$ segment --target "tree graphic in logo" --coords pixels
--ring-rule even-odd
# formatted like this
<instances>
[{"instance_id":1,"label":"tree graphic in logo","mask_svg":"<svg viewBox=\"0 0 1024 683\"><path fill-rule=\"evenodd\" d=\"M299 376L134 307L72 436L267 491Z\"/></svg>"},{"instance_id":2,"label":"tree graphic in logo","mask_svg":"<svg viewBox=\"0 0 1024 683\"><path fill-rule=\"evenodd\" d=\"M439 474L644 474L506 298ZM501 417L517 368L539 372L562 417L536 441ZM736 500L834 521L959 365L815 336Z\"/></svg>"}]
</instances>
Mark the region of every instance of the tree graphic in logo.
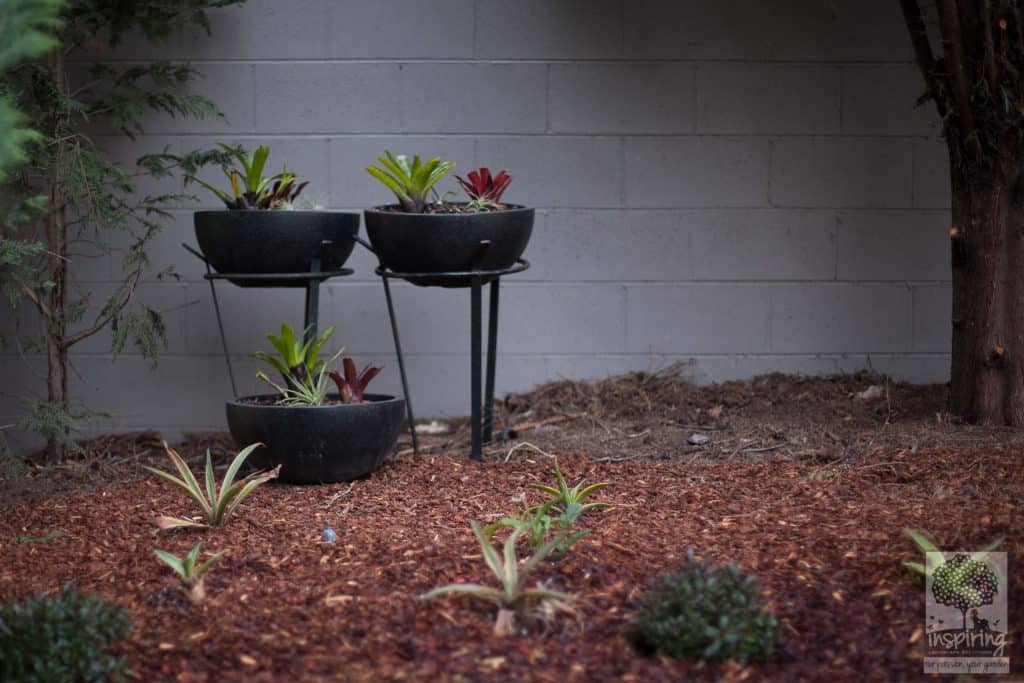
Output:
<instances>
[{"instance_id":1,"label":"tree graphic in logo","mask_svg":"<svg viewBox=\"0 0 1024 683\"><path fill-rule=\"evenodd\" d=\"M970 611L986 605L991 605L998 590L998 578L994 570L982 559L974 559L965 554L959 554L935 568L932 592L937 603L960 610L962 615L962 630L967 631L966 614Z\"/></svg>"}]
</instances>

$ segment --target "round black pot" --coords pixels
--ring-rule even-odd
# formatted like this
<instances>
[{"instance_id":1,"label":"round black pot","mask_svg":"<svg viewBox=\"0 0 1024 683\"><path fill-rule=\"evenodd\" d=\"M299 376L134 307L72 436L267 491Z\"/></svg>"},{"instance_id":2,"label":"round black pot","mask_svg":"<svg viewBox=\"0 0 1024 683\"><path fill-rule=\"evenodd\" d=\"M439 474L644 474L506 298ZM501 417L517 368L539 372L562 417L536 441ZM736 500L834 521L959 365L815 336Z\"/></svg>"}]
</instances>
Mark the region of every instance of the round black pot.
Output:
<instances>
[{"instance_id":1,"label":"round black pot","mask_svg":"<svg viewBox=\"0 0 1024 683\"><path fill-rule=\"evenodd\" d=\"M382 264L395 273L428 273L461 272L473 270L499 270L513 266L526 248L532 232L534 217L534 209L512 205L506 210L477 213L417 214L391 210L394 206L377 207L364 212L368 237ZM410 282L423 286L467 287L471 284L466 278L427 277L409 278ZM491 244L484 252L479 264L474 263L480 253L480 241L489 240Z\"/></svg>"},{"instance_id":2,"label":"round black pot","mask_svg":"<svg viewBox=\"0 0 1024 683\"><path fill-rule=\"evenodd\" d=\"M352 252L359 227L359 214L319 211L256 210L195 211L194 220L196 237L201 251L212 267L220 273L235 274L305 273L309 271L313 257L321 253L321 271L340 270ZM231 281L242 286L253 286L268 283L240 278ZM272 283L278 286L302 286L306 281L298 280ZM322 241L332 242L327 248L322 248Z\"/></svg>"},{"instance_id":3,"label":"round black pot","mask_svg":"<svg viewBox=\"0 0 1024 683\"><path fill-rule=\"evenodd\" d=\"M394 449L405 415L405 400L391 396L366 394L364 403L315 406L284 406L255 404L246 401L277 398L273 395L249 396L226 403L226 415L231 434L239 448L260 441L266 446L254 451L249 458L254 466L267 469L281 465L279 479L284 482L299 484L338 482L355 479L375 470Z\"/></svg>"}]
</instances>

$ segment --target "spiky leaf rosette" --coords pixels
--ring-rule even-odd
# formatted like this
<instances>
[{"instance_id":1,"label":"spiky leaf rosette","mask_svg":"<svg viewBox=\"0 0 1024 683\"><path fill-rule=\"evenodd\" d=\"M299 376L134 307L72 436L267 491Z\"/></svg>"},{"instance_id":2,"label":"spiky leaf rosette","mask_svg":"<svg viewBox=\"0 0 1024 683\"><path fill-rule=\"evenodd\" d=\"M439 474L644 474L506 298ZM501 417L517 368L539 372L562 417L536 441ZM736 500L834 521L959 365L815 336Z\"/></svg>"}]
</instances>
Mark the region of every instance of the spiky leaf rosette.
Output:
<instances>
[{"instance_id":1,"label":"spiky leaf rosette","mask_svg":"<svg viewBox=\"0 0 1024 683\"><path fill-rule=\"evenodd\" d=\"M956 608L962 612L985 605L991 604L998 591L998 577L993 569L983 560L973 559L965 554L958 554L935 569L932 590L933 595L939 604Z\"/></svg>"}]
</instances>

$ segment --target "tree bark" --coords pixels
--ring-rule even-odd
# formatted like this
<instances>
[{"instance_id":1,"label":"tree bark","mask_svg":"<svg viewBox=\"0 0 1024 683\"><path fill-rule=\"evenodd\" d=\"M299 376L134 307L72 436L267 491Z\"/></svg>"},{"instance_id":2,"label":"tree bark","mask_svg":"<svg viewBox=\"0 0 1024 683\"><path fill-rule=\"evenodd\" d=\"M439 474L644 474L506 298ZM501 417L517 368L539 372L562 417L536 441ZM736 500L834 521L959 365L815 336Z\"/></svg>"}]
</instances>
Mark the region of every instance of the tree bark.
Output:
<instances>
[{"instance_id":1,"label":"tree bark","mask_svg":"<svg viewBox=\"0 0 1024 683\"><path fill-rule=\"evenodd\" d=\"M53 166L50 173L49 186L50 205L46 217L46 234L49 277L52 284L46 295L50 315L44 317L48 370L47 380L48 402L66 413L69 407L67 384L68 363L66 318L68 259L67 229L64 211L65 200L62 180L59 170L63 143L59 142L53 156ZM58 88L63 91L67 89L64 58L59 48L50 56L49 61ZM58 436L49 436L47 444L47 460L51 463L62 462L67 454L67 448ZM55 120L53 124L56 139L60 140L61 120Z\"/></svg>"},{"instance_id":2,"label":"tree bark","mask_svg":"<svg viewBox=\"0 0 1024 683\"><path fill-rule=\"evenodd\" d=\"M965 170L963 164L951 163L953 227L950 232L953 268L953 328L950 409L971 423L1024 427L1024 176L1020 151L1006 155L991 168ZM951 159L957 157L951 148Z\"/></svg>"}]
</instances>

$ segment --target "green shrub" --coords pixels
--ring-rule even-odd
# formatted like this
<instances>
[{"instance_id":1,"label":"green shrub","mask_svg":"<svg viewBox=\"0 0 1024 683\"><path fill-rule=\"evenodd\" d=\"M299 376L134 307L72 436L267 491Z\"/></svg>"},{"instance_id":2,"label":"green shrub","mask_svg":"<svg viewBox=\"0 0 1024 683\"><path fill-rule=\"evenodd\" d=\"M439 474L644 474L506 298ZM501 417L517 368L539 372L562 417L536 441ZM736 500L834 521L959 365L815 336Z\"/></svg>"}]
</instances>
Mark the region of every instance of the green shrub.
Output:
<instances>
[{"instance_id":1,"label":"green shrub","mask_svg":"<svg viewBox=\"0 0 1024 683\"><path fill-rule=\"evenodd\" d=\"M732 659L742 663L767 660L772 657L776 638L776 622L763 608L759 585L753 576L745 574L733 565L717 565L696 561L689 550L680 569L665 572L658 577L643 598L641 606L630 622L627 636L640 652L649 655L661 654L675 657L711 660Z\"/></svg>"},{"instance_id":2,"label":"green shrub","mask_svg":"<svg viewBox=\"0 0 1024 683\"><path fill-rule=\"evenodd\" d=\"M130 629L126 609L107 603L97 596L87 595L67 587L54 596L35 596L20 602L0 606L0 681L15 681L27 683L65 681L123 681L128 673L124 660L105 652L108 645L126 636Z\"/></svg>"}]
</instances>

